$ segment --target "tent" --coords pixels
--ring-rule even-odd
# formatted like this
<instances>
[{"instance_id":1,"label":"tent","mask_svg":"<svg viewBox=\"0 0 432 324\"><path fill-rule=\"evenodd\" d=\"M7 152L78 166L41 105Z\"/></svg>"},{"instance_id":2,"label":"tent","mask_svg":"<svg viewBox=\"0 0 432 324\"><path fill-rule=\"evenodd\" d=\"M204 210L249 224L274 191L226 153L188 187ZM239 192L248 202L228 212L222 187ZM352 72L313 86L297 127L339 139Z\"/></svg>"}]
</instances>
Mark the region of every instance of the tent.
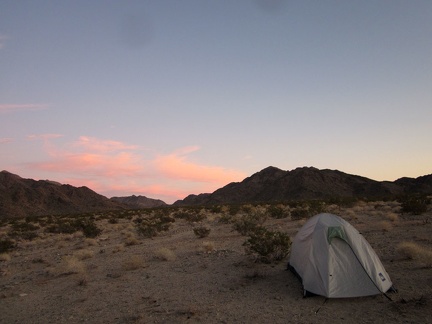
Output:
<instances>
[{"instance_id":1,"label":"tent","mask_svg":"<svg viewBox=\"0 0 432 324\"><path fill-rule=\"evenodd\" d=\"M305 296L311 294L333 298L356 297L374 295L386 292L392 288L392 283L379 258L364 237L351 225L340 217L332 214L324 213L310 218L299 231L293 241L288 266L302 281Z\"/></svg>"}]
</instances>

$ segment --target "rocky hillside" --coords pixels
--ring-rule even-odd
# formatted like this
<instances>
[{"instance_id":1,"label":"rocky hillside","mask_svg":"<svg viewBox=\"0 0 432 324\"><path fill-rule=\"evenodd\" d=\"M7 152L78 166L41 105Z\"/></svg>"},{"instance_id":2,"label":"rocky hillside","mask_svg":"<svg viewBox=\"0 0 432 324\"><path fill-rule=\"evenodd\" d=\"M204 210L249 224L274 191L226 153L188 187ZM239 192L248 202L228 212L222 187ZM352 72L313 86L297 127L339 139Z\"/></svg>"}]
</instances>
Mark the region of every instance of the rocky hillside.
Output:
<instances>
[{"instance_id":1,"label":"rocky hillside","mask_svg":"<svg viewBox=\"0 0 432 324\"><path fill-rule=\"evenodd\" d=\"M417 192L426 193L432 193L432 175L425 176L415 179L403 178L393 182L384 181L382 182L355 175L348 174L335 170L321 170L311 167L298 168L291 171L284 171L274 167L268 167L237 183L231 183L210 194L190 195L183 200L177 201L173 204L178 206L191 205L202 205L226 203L241 203L278 201L358 197L377 198Z\"/></svg>"},{"instance_id":2,"label":"rocky hillside","mask_svg":"<svg viewBox=\"0 0 432 324\"><path fill-rule=\"evenodd\" d=\"M0 171L0 217L16 217L63 214L85 212L113 210L124 208L120 204L105 197L100 195L86 187L74 187L70 185L63 185L52 181L25 179L6 171Z\"/></svg>"},{"instance_id":3,"label":"rocky hillside","mask_svg":"<svg viewBox=\"0 0 432 324\"><path fill-rule=\"evenodd\" d=\"M139 196L131 195L133 196L119 197L112 197L111 200L128 206L128 207L132 209L151 208L157 207L168 206L167 205L164 201L157 199L148 198L144 196Z\"/></svg>"}]
</instances>

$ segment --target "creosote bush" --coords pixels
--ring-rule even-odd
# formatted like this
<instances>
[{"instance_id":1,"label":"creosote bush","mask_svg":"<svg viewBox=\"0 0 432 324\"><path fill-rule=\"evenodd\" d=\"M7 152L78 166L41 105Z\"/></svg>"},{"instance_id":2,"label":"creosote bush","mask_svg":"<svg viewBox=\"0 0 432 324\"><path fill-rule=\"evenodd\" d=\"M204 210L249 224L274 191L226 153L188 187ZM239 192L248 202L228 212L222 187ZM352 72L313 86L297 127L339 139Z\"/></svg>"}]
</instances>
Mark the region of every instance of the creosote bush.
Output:
<instances>
[{"instance_id":1,"label":"creosote bush","mask_svg":"<svg viewBox=\"0 0 432 324\"><path fill-rule=\"evenodd\" d=\"M210 233L211 229L204 226L198 226L200 227L195 227L193 230L196 236L200 238L202 238L207 237Z\"/></svg>"},{"instance_id":2,"label":"creosote bush","mask_svg":"<svg viewBox=\"0 0 432 324\"><path fill-rule=\"evenodd\" d=\"M281 219L285 218L289 216L289 214L283 206L279 205L272 205L268 207L267 211L270 216L271 217L277 219Z\"/></svg>"},{"instance_id":3,"label":"creosote bush","mask_svg":"<svg viewBox=\"0 0 432 324\"><path fill-rule=\"evenodd\" d=\"M251 253L257 255L257 260L266 263L270 263L279 261L285 258L288 254L290 250L291 244L291 240L288 234L276 231L272 231L268 230L263 227L257 227L249 233L249 237L247 241L243 244L245 246L247 253Z\"/></svg>"},{"instance_id":4,"label":"creosote bush","mask_svg":"<svg viewBox=\"0 0 432 324\"><path fill-rule=\"evenodd\" d=\"M408 197L405 197L401 199L400 198L402 211L404 213L409 213L415 215L419 215L425 213L427 210L428 206L431 202L430 198L422 196L412 196Z\"/></svg>"},{"instance_id":5,"label":"creosote bush","mask_svg":"<svg viewBox=\"0 0 432 324\"><path fill-rule=\"evenodd\" d=\"M9 239L3 239L5 240L0 240L0 253L4 253L9 251L16 247L16 246L15 242Z\"/></svg>"},{"instance_id":6,"label":"creosote bush","mask_svg":"<svg viewBox=\"0 0 432 324\"><path fill-rule=\"evenodd\" d=\"M242 235L247 235L251 232L255 231L256 229L257 228L262 226L266 220L267 216L264 212L260 211L255 211L241 217L241 218L236 220L233 224L233 228Z\"/></svg>"},{"instance_id":7,"label":"creosote bush","mask_svg":"<svg viewBox=\"0 0 432 324\"><path fill-rule=\"evenodd\" d=\"M93 238L97 236L102 232L97 226L93 218L89 217L84 218L74 219L65 218L61 218L57 220L53 225L48 226L47 231L53 233L57 233L70 234L74 233L78 231L82 231L85 237L89 238Z\"/></svg>"},{"instance_id":8,"label":"creosote bush","mask_svg":"<svg viewBox=\"0 0 432 324\"><path fill-rule=\"evenodd\" d=\"M151 238L156 236L159 232L166 231L171 227L171 223L175 222L175 219L169 216L160 214L155 214L157 215L147 218L142 218L140 217L134 220L138 234L145 238Z\"/></svg>"}]
</instances>

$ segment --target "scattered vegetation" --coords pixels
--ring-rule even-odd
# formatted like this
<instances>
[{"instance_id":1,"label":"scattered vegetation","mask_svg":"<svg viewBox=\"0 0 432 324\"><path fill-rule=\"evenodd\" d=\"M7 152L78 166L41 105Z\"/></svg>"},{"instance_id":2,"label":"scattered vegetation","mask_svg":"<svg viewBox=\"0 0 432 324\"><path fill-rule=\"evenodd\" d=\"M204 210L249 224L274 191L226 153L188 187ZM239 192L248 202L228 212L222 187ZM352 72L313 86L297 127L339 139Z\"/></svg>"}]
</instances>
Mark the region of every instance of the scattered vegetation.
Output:
<instances>
[{"instance_id":1,"label":"scattered vegetation","mask_svg":"<svg viewBox=\"0 0 432 324\"><path fill-rule=\"evenodd\" d=\"M163 247L163 248L158 249L155 254L156 258L165 261L172 261L176 259L176 257L175 253L171 250L167 248Z\"/></svg>"},{"instance_id":2,"label":"scattered vegetation","mask_svg":"<svg viewBox=\"0 0 432 324\"><path fill-rule=\"evenodd\" d=\"M242 215L239 219L235 220L233 224L233 228L242 235L245 236L254 231L263 225L267 218L267 214L264 212L260 210L256 210L253 212L251 212L247 214Z\"/></svg>"},{"instance_id":3,"label":"scattered vegetation","mask_svg":"<svg viewBox=\"0 0 432 324\"><path fill-rule=\"evenodd\" d=\"M431 202L430 198L426 196L409 196L401 198L400 199L402 211L403 213L407 213L415 215L420 215L426 212L428 208L428 206Z\"/></svg>"},{"instance_id":4,"label":"scattered vegetation","mask_svg":"<svg viewBox=\"0 0 432 324\"><path fill-rule=\"evenodd\" d=\"M139 269L143 267L144 266L144 262L142 258L143 257L137 256L139 255L135 255L130 258L124 261L123 265L123 269L127 271L131 271Z\"/></svg>"},{"instance_id":5,"label":"scattered vegetation","mask_svg":"<svg viewBox=\"0 0 432 324\"><path fill-rule=\"evenodd\" d=\"M154 216L143 218L144 217L139 217L134 220L138 234L145 238L151 238L156 236L160 232L168 230L173 222L175 222L175 219L167 215L163 214L155 214Z\"/></svg>"},{"instance_id":6,"label":"scattered vegetation","mask_svg":"<svg viewBox=\"0 0 432 324\"><path fill-rule=\"evenodd\" d=\"M289 213L283 205L270 205L267 209L267 211L271 218L280 219L287 218L289 215Z\"/></svg>"},{"instance_id":7,"label":"scattered vegetation","mask_svg":"<svg viewBox=\"0 0 432 324\"><path fill-rule=\"evenodd\" d=\"M11 250L16 247L16 246L15 242L9 239L3 239L5 240L0 240L0 254L3 253L5 253Z\"/></svg>"},{"instance_id":8,"label":"scattered vegetation","mask_svg":"<svg viewBox=\"0 0 432 324\"><path fill-rule=\"evenodd\" d=\"M11 260L11 258L9 254L5 253L0 253L0 262L6 262Z\"/></svg>"},{"instance_id":9,"label":"scattered vegetation","mask_svg":"<svg viewBox=\"0 0 432 324\"><path fill-rule=\"evenodd\" d=\"M203 226L198 226L200 227L195 227L193 230L195 235L199 238L203 238L207 237L210 233L210 228Z\"/></svg>"},{"instance_id":10,"label":"scattered vegetation","mask_svg":"<svg viewBox=\"0 0 432 324\"><path fill-rule=\"evenodd\" d=\"M413 242L402 242L397 246L397 250L400 254L409 259L416 260L420 261L422 263L427 267L432 267L432 250L425 247L419 245Z\"/></svg>"},{"instance_id":11,"label":"scattered vegetation","mask_svg":"<svg viewBox=\"0 0 432 324\"><path fill-rule=\"evenodd\" d=\"M272 231L268 230L263 227L257 227L249 233L249 237L250 236L244 244L248 253L256 254L257 260L266 263L270 263L280 261L285 258L288 254L290 250L291 244L291 240L288 234L277 231Z\"/></svg>"},{"instance_id":12,"label":"scattered vegetation","mask_svg":"<svg viewBox=\"0 0 432 324\"><path fill-rule=\"evenodd\" d=\"M179 219L183 219L187 221L192 223L195 222L199 222L205 219L206 217L205 213L201 213L200 209L196 208L191 208L187 209L183 208L173 214L174 218Z\"/></svg>"},{"instance_id":13,"label":"scattered vegetation","mask_svg":"<svg viewBox=\"0 0 432 324\"><path fill-rule=\"evenodd\" d=\"M204 241L206 242L203 242L202 247L204 252L209 253L213 251L214 251L215 247L213 242L208 241Z\"/></svg>"}]
</instances>

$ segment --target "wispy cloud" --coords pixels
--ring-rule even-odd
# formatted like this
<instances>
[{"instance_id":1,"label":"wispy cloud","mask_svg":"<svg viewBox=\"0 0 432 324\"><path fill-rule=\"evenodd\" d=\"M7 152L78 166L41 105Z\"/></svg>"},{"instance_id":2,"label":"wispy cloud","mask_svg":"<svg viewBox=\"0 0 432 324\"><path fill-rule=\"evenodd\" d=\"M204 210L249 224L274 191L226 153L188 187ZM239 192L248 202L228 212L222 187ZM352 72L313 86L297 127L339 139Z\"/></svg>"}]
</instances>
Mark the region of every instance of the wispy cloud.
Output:
<instances>
[{"instance_id":1,"label":"wispy cloud","mask_svg":"<svg viewBox=\"0 0 432 324\"><path fill-rule=\"evenodd\" d=\"M244 179L244 173L238 171L216 166L203 165L190 161L188 154L193 152L199 150L199 147L187 147L167 155L159 155L154 161L157 170L166 177L175 179L179 179L200 182L207 182L221 184Z\"/></svg>"},{"instance_id":2,"label":"wispy cloud","mask_svg":"<svg viewBox=\"0 0 432 324\"><path fill-rule=\"evenodd\" d=\"M50 106L46 104L0 104L0 113L6 113L20 111L31 111L42 110L46 109Z\"/></svg>"},{"instance_id":3,"label":"wispy cloud","mask_svg":"<svg viewBox=\"0 0 432 324\"><path fill-rule=\"evenodd\" d=\"M30 140L40 140L44 143L43 147L48 157L47 161L30 163L29 168L53 175L50 179L78 186L86 186L106 196L140 194L153 198L159 198L169 202L182 198L191 193L211 192L230 182L242 180L245 176L242 172L221 167L199 163L191 159L191 155L196 153L201 149L197 146L191 146L180 148L168 154L160 154L144 149L137 145L130 144L119 141L100 139L92 137L82 136L76 140L59 145L56 141L63 135L56 134L29 135Z\"/></svg>"},{"instance_id":4,"label":"wispy cloud","mask_svg":"<svg viewBox=\"0 0 432 324\"><path fill-rule=\"evenodd\" d=\"M13 138L0 138L0 144L5 144L13 142Z\"/></svg>"},{"instance_id":5,"label":"wispy cloud","mask_svg":"<svg viewBox=\"0 0 432 324\"><path fill-rule=\"evenodd\" d=\"M30 140L39 140L37 139L48 140L63 137L63 135L61 134L48 133L46 134L33 134L26 137Z\"/></svg>"}]
</instances>

